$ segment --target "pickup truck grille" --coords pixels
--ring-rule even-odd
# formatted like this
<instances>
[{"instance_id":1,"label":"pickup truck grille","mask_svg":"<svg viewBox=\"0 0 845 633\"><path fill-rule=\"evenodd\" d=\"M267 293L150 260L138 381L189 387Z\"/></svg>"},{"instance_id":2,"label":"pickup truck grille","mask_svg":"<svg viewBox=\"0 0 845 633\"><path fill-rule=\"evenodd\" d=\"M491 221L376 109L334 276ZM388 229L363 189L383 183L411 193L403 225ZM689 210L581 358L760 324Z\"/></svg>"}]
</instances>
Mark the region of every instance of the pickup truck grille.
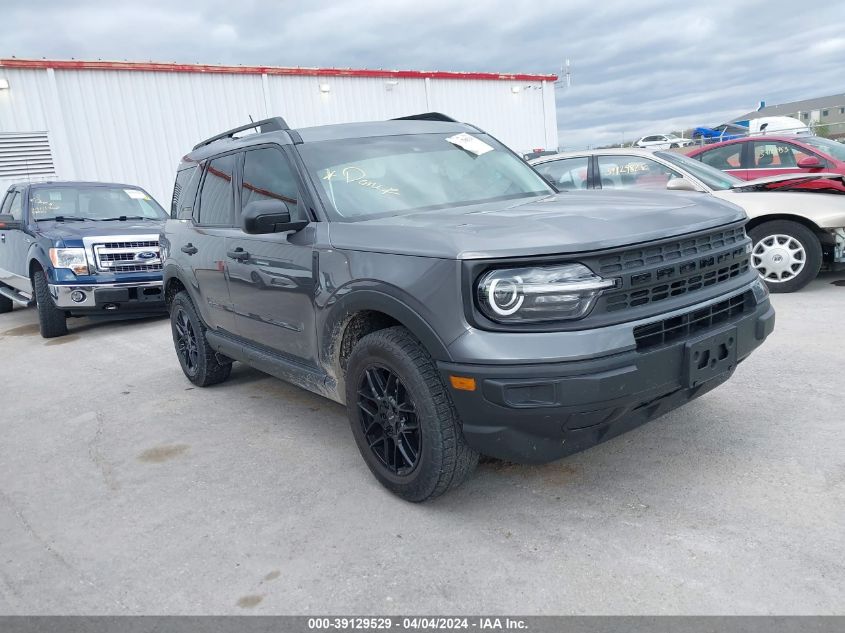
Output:
<instances>
[{"instance_id":1,"label":"pickup truck grille","mask_svg":"<svg viewBox=\"0 0 845 633\"><path fill-rule=\"evenodd\" d=\"M596 308L598 312L610 313L655 303L715 286L747 273L749 269L750 240L746 237L744 227L733 227L712 232L694 237L636 249L632 249L610 256L601 257L596 264L599 274L606 277L616 276L621 279L620 287L607 293L600 298Z\"/></svg>"},{"instance_id":2,"label":"pickup truck grille","mask_svg":"<svg viewBox=\"0 0 845 633\"><path fill-rule=\"evenodd\" d=\"M151 240L127 241L96 241L92 246L95 265L99 272L125 273L132 272L150 272L163 270L159 244L158 240Z\"/></svg>"}]
</instances>

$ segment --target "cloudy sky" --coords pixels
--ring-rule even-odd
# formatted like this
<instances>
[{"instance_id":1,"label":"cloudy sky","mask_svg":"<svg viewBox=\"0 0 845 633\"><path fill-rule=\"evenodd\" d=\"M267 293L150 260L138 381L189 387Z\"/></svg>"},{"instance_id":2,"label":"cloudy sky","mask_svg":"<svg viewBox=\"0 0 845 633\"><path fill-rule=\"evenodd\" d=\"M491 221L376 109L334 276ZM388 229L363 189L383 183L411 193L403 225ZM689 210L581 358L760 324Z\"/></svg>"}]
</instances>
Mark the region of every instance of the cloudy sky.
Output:
<instances>
[{"instance_id":1,"label":"cloudy sky","mask_svg":"<svg viewBox=\"0 0 845 633\"><path fill-rule=\"evenodd\" d=\"M838 1L809 5L791 0L713 0L697 2L642 0L604 0L449 2L438 0L350 0L332 3L296 0L271 3L237 0L192 3L152 0L132 4L61 1L4 0L0 19L4 25L0 56L135 60L295 66L324 66L442 70L558 73L565 57L571 59L572 87L557 89L558 119L562 147L573 148L618 142L647 134L705 124L717 124L755 108L760 99L773 103L845 92L845 6Z\"/></svg>"}]
</instances>

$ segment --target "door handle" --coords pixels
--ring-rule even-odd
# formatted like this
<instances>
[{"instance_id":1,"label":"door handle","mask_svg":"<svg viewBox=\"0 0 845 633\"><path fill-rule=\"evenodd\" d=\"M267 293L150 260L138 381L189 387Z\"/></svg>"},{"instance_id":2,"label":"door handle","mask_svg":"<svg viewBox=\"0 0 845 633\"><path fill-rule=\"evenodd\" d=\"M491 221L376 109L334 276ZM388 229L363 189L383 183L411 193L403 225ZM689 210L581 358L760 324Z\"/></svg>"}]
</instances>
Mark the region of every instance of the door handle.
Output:
<instances>
[{"instance_id":1,"label":"door handle","mask_svg":"<svg viewBox=\"0 0 845 633\"><path fill-rule=\"evenodd\" d=\"M5 243L6 239L6 238L5 234L0 234L0 242L1 242Z\"/></svg>"},{"instance_id":2,"label":"door handle","mask_svg":"<svg viewBox=\"0 0 845 633\"><path fill-rule=\"evenodd\" d=\"M186 244L187 245L182 246L180 250L184 253L191 255L195 254L198 252L198 248L194 246L190 243Z\"/></svg>"},{"instance_id":3,"label":"door handle","mask_svg":"<svg viewBox=\"0 0 845 633\"><path fill-rule=\"evenodd\" d=\"M232 251L227 251L227 255L228 257L241 262L249 259L250 255L249 252L245 251L240 247L239 247Z\"/></svg>"}]
</instances>

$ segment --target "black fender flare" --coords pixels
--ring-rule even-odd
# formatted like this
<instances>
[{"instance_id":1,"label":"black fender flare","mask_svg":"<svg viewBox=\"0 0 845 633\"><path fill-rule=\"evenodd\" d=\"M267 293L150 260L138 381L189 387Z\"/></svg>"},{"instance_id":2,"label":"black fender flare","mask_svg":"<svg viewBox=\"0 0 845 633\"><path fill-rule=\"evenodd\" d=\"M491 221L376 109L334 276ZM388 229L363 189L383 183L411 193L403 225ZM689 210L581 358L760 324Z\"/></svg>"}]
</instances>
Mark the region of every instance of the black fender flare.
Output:
<instances>
[{"instance_id":1,"label":"black fender flare","mask_svg":"<svg viewBox=\"0 0 845 633\"><path fill-rule=\"evenodd\" d=\"M199 291L196 285L189 277L180 266L166 262L162 272L163 290L166 295L169 285L172 281L176 280L185 288L194 304L199 306L198 300L200 296Z\"/></svg>"},{"instance_id":2,"label":"black fender flare","mask_svg":"<svg viewBox=\"0 0 845 633\"><path fill-rule=\"evenodd\" d=\"M341 337L337 336L351 316L362 311L377 311L389 316L406 328L421 342L433 359L444 361L452 360L445 344L434 330L411 305L412 298L398 297L379 289L367 288L349 291L332 304L323 308L328 311L328 316L322 323L319 334L320 355L324 362L334 365L335 352L339 349Z\"/></svg>"}]
</instances>

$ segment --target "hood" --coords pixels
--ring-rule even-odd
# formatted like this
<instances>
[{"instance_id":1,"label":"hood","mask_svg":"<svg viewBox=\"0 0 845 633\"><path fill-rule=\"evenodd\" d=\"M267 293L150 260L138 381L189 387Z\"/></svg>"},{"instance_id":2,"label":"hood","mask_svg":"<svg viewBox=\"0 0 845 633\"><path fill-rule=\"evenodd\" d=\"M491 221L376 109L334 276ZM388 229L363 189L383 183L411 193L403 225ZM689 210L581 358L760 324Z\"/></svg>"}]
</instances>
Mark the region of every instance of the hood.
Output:
<instances>
[{"instance_id":1,"label":"hood","mask_svg":"<svg viewBox=\"0 0 845 633\"><path fill-rule=\"evenodd\" d=\"M735 190L770 189L768 185L784 183L783 186L774 189L782 190L802 185L810 181L829 179L835 181L839 184L843 184L843 175L835 173L813 173L803 172L795 174L779 174L738 183L730 187Z\"/></svg>"},{"instance_id":2,"label":"hood","mask_svg":"<svg viewBox=\"0 0 845 633\"><path fill-rule=\"evenodd\" d=\"M336 248L456 259L472 259L577 253L627 245L681 235L742 220L746 214L738 207L701 193L621 190L589 190L563 193L525 201L489 204L415 213L350 223L333 223L329 225L331 242Z\"/></svg>"},{"instance_id":3,"label":"hood","mask_svg":"<svg viewBox=\"0 0 845 633\"><path fill-rule=\"evenodd\" d=\"M83 222L73 221L41 221L36 223L38 234L55 241L62 241L66 247L83 246L82 239L89 237L124 235L140 235L159 234L164 228L165 220L153 220L137 221L133 220L123 221L87 221Z\"/></svg>"}]
</instances>

